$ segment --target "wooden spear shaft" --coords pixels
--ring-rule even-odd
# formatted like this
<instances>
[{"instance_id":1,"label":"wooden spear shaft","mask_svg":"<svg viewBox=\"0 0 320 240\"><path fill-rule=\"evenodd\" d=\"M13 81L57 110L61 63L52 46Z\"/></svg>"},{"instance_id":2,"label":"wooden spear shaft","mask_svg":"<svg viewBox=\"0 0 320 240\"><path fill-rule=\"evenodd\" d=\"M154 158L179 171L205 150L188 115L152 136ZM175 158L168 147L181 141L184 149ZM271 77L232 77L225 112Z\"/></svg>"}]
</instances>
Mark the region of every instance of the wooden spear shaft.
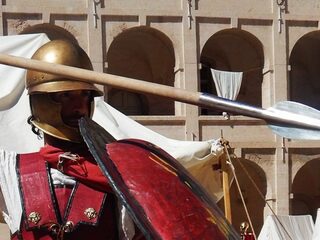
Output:
<instances>
[{"instance_id":1,"label":"wooden spear shaft","mask_svg":"<svg viewBox=\"0 0 320 240\"><path fill-rule=\"evenodd\" d=\"M146 93L160 96L172 99L183 102L197 105L199 101L200 93L188 91L181 89L159 84L144 81L110 74L96 72L84 69L63 65L52 63L31 59L3 54L0 53L0 63L7 65L49 73L64 76L73 79L96 84L106 85L125 90L129 90L135 92Z\"/></svg>"},{"instance_id":2,"label":"wooden spear shaft","mask_svg":"<svg viewBox=\"0 0 320 240\"><path fill-rule=\"evenodd\" d=\"M259 117L260 113L259 114L260 109L255 108L249 109L244 109L248 106L242 107L234 106L235 102L214 96L210 95L210 99L205 99L207 95L200 92L195 92L173 87L141 80L104 73L96 72L88 70L69 66L20 57L0 53L0 64L4 64L21 68L29 69L47 73L54 74L70 78L71 79L97 84L111 86L116 88L135 92L151 94L190 104L212 108L220 109L225 111L242 114L243 115Z\"/></svg>"},{"instance_id":3,"label":"wooden spear shaft","mask_svg":"<svg viewBox=\"0 0 320 240\"><path fill-rule=\"evenodd\" d=\"M266 121L286 124L292 126L320 130L320 120L313 117L305 117L294 113L290 113L283 111L282 114L275 112L222 98L212 95L199 92L195 92L164 85L144 81L131 78L124 77L103 73L96 72L84 69L68 66L45 62L37 60L3 54L0 53L0 63L7 65L49 73L63 76L68 78L96 84L106 85L125 90L156 95L182 102L209 108L219 109L219 110L257 118L266 120Z\"/></svg>"}]
</instances>

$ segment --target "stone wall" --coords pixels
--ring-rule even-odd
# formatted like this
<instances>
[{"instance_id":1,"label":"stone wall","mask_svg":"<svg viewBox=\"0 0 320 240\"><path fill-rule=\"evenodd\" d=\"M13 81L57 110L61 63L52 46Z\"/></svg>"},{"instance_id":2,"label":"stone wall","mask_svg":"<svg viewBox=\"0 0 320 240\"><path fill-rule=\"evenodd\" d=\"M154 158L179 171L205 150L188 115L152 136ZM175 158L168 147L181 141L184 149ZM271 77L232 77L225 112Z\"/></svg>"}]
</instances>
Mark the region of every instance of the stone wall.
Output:
<instances>
[{"instance_id":1,"label":"stone wall","mask_svg":"<svg viewBox=\"0 0 320 240\"><path fill-rule=\"evenodd\" d=\"M316 78L318 74L316 67L320 61L319 44L319 15L320 1L276 0L261 1L243 0L165 0L161 1L131 0L71 0L65 1L31 0L27 2L16 0L1 0L0 21L0 35L11 35L23 33L46 32L51 39L66 37L76 40L89 54L97 71L117 74L186 89L192 91L201 91L201 77L208 63L225 71L242 71L246 74L242 86L241 99L248 103L255 103L264 108L268 108L280 101L294 99L306 103L318 103L319 99ZM262 192L277 214L288 214L298 212L302 214L312 214L319 205L316 192L307 193L315 200L312 209L304 208L299 205L299 211L294 209L297 203L290 206L290 197L294 198L293 185L295 177L307 162L318 158L319 141L295 141L277 136L269 129L264 121L245 116L232 115L228 121L218 113L203 113L199 107L165 100L155 97L122 92L105 87L105 99L128 113L138 114L131 117L152 129L168 137L183 140L199 140L216 139L223 135L241 159L251 167L250 172L257 177L264 188ZM271 212L263 205L259 210L256 228L260 230L264 216ZM248 194L252 188L246 188L248 204L260 198L259 194ZM243 214L234 214L236 224L246 219ZM241 169L237 167L243 181L247 183L246 177ZM298 51L290 61L291 54L296 45ZM313 178L314 185L319 184L319 178ZM295 182L294 188L299 189L299 183ZM238 196L230 196L237 202ZM301 51L307 53L301 57Z\"/></svg>"}]
</instances>

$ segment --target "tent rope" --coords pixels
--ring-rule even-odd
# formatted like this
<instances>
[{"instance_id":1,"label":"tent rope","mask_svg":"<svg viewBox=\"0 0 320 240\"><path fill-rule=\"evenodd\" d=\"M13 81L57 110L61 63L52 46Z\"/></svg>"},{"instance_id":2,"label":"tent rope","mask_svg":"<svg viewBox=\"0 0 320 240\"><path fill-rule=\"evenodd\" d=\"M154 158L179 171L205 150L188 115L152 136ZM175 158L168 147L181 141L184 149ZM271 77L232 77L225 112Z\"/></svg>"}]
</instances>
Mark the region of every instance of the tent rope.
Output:
<instances>
[{"instance_id":1,"label":"tent rope","mask_svg":"<svg viewBox=\"0 0 320 240\"><path fill-rule=\"evenodd\" d=\"M259 195L263 200L278 222L288 236L290 240L293 240L289 233L276 214L270 205L266 200L264 196L255 182L252 178L247 170L240 160L236 155L237 154L232 153L233 158L235 158L241 167L242 169L248 177L251 182L257 191ZM250 226L253 232L254 238L257 239L254 230L252 226L252 223L245 203L238 180L236 175L234 166L231 159L228 149L232 149L231 148L228 141L222 141L225 151L227 154L228 160L233 174L235 179L240 196L245 209Z\"/></svg>"},{"instance_id":2,"label":"tent rope","mask_svg":"<svg viewBox=\"0 0 320 240\"><path fill-rule=\"evenodd\" d=\"M229 146L227 141L222 141L223 146L228 158L227 164L229 164L233 174L237 187L239 194L241 198L242 204L243 204L246 215L249 222L250 227L251 227L254 238L254 239L258 239L256 237L255 231L252 224L251 218L246 205L241 189L239 183L237 176L235 172L235 169L230 156L229 152L227 148L227 146Z\"/></svg>"}]
</instances>

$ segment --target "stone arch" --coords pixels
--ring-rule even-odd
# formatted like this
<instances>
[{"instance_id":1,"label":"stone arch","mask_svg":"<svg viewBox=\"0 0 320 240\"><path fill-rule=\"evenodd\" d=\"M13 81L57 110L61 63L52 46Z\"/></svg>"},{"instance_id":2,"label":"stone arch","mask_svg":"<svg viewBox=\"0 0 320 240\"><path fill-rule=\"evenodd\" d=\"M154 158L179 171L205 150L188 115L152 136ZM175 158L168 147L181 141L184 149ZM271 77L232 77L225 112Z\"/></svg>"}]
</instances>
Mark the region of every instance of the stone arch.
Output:
<instances>
[{"instance_id":1,"label":"stone arch","mask_svg":"<svg viewBox=\"0 0 320 240\"><path fill-rule=\"evenodd\" d=\"M294 177L292 184L291 191L292 195L291 204L291 214L296 215L311 215L315 221L318 210L316 209L320 208L320 174L319 176L320 168L320 158L315 159L311 160L306 163L302 166Z\"/></svg>"},{"instance_id":2,"label":"stone arch","mask_svg":"<svg viewBox=\"0 0 320 240\"><path fill-rule=\"evenodd\" d=\"M262 86L263 76L262 72L264 65L264 56L262 43L253 35L246 31L239 29L227 29L218 32L211 36L205 44L202 50L200 58L200 62L202 66L200 72L200 85L201 91L217 95L216 88L214 84L210 68L218 70L236 72L243 72L242 85L237 100L238 101L256 106L261 107L262 103ZM214 115L221 114L222 111L202 109L200 114L207 115Z\"/></svg>"},{"instance_id":3,"label":"stone arch","mask_svg":"<svg viewBox=\"0 0 320 240\"><path fill-rule=\"evenodd\" d=\"M45 33L48 37L50 40L63 39L67 39L70 41L78 44L78 42L76 39L70 32L63 28L52 24L46 23L42 23L44 24L39 24L31 26L28 27L19 33L20 34L26 34L41 33Z\"/></svg>"},{"instance_id":4,"label":"stone arch","mask_svg":"<svg viewBox=\"0 0 320 240\"><path fill-rule=\"evenodd\" d=\"M290 55L289 62L290 66L289 79L289 92L290 100L299 102L315 108L320 109L320 79L319 81L320 69L319 67L320 63L320 31L313 31L303 36L297 41L292 50Z\"/></svg>"},{"instance_id":5,"label":"stone arch","mask_svg":"<svg viewBox=\"0 0 320 240\"><path fill-rule=\"evenodd\" d=\"M253 184L250 178L255 182L263 196L266 196L267 190L267 180L265 172L259 165L254 162L243 158L239 158L238 160L233 160L233 164L235 168L235 170L244 199L249 213L251 218L252 223L256 233L259 233L263 225L264 217L265 200L261 196ZM233 180L230 190L231 211L232 219L232 224L238 232L241 223L245 221L248 222L244 207L242 203L241 199L235 180ZM222 198L217 204L224 210L224 203ZM239 162L239 160L246 170L244 171ZM248 173L251 176L249 178Z\"/></svg>"},{"instance_id":6,"label":"stone arch","mask_svg":"<svg viewBox=\"0 0 320 240\"><path fill-rule=\"evenodd\" d=\"M109 48L106 56L108 64L107 72L113 74L171 86L174 86L175 75L174 77L175 56L172 41L163 33L153 28L142 26L128 29L124 31L115 37ZM119 110L128 115L154 115L174 115L175 111L174 106L174 101L152 95L131 93L127 91L122 90L115 93L115 89L108 88L107 100L109 104L115 107ZM130 103L126 99L131 99Z\"/></svg>"}]
</instances>

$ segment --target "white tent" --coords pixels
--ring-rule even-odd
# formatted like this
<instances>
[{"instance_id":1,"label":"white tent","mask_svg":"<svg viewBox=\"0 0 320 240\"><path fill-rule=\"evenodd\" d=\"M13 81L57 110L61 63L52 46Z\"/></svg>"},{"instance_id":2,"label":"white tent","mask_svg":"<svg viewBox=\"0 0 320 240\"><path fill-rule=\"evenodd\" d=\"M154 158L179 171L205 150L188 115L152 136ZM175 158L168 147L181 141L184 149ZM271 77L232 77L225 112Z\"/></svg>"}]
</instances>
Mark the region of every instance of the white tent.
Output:
<instances>
[{"instance_id":1,"label":"white tent","mask_svg":"<svg viewBox=\"0 0 320 240\"><path fill-rule=\"evenodd\" d=\"M314 226L313 237L312 235L312 240L316 240L320 239L320 209L318 209L317 212L317 216L316 221Z\"/></svg>"},{"instance_id":2,"label":"white tent","mask_svg":"<svg viewBox=\"0 0 320 240\"><path fill-rule=\"evenodd\" d=\"M222 188L220 175L219 171L212 171L212 164L216 163L223 152L223 149L217 140L202 141L180 141L168 138L156 133L134 121L101 100L97 100L95 107L95 112L92 118L103 127L114 137L118 140L126 138L139 138L151 142L160 147L169 153L174 157L192 173L196 178L207 190L214 197L220 199L222 196Z\"/></svg>"},{"instance_id":3,"label":"white tent","mask_svg":"<svg viewBox=\"0 0 320 240\"><path fill-rule=\"evenodd\" d=\"M289 215L287 216L268 216L264 222L264 224L259 235L258 240L311 240L314 232L314 225L311 215Z\"/></svg>"}]
</instances>

